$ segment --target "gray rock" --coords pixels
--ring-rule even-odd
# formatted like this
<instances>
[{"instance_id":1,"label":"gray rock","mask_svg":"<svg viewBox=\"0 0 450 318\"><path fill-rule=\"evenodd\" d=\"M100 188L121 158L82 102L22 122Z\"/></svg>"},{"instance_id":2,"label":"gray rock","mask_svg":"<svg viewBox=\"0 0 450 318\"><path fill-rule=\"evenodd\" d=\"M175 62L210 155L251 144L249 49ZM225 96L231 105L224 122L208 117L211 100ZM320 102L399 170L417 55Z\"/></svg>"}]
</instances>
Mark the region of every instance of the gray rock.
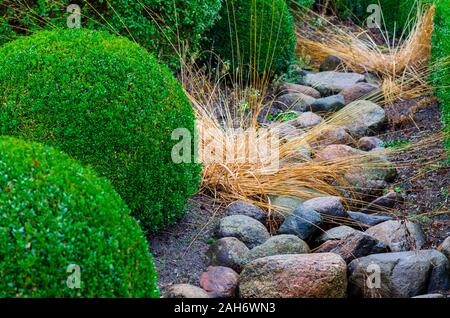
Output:
<instances>
[{"instance_id":1,"label":"gray rock","mask_svg":"<svg viewBox=\"0 0 450 318\"><path fill-rule=\"evenodd\" d=\"M309 109L313 112L333 112L337 111L341 109L346 105L345 102L344 97L341 95L333 95L331 96L325 97L317 99L311 103Z\"/></svg>"},{"instance_id":2,"label":"gray rock","mask_svg":"<svg viewBox=\"0 0 450 318\"><path fill-rule=\"evenodd\" d=\"M328 196L324 197L320 197L311 199L304 202L304 207L315 210L317 212L323 215L326 215L334 217L340 217L347 218L348 214L344 208L341 198L334 196Z\"/></svg>"},{"instance_id":3,"label":"gray rock","mask_svg":"<svg viewBox=\"0 0 450 318\"><path fill-rule=\"evenodd\" d=\"M297 128L302 128L300 129L309 128L315 126L323 122L323 118L312 112L302 112L304 113L299 113L298 117L290 121L289 122L289 123Z\"/></svg>"},{"instance_id":4,"label":"gray rock","mask_svg":"<svg viewBox=\"0 0 450 318\"><path fill-rule=\"evenodd\" d=\"M219 223L218 233L217 233L219 237L235 237L244 243L247 247L252 248L263 243L271 237L264 225L260 222L250 217L243 215L233 215L222 218Z\"/></svg>"},{"instance_id":5,"label":"gray rock","mask_svg":"<svg viewBox=\"0 0 450 318\"><path fill-rule=\"evenodd\" d=\"M367 214L359 212L354 212L348 211L349 216L354 220L364 225L371 226L373 226L386 221L392 220L394 218L387 216L377 215Z\"/></svg>"},{"instance_id":6,"label":"gray rock","mask_svg":"<svg viewBox=\"0 0 450 318\"><path fill-rule=\"evenodd\" d=\"M295 235L302 239L306 241L319 229L322 224L322 220L319 213L311 209L306 208L303 206L299 206L301 207L296 208L292 214L286 218L280 227L278 231L279 234L290 234Z\"/></svg>"},{"instance_id":7,"label":"gray rock","mask_svg":"<svg viewBox=\"0 0 450 318\"><path fill-rule=\"evenodd\" d=\"M329 55L320 65L319 69L321 72L328 71L334 71L338 69L342 64L343 63L341 59L338 57L333 55Z\"/></svg>"},{"instance_id":8,"label":"gray rock","mask_svg":"<svg viewBox=\"0 0 450 318\"><path fill-rule=\"evenodd\" d=\"M386 122L386 115L384 109L376 104L372 102L364 100L359 100L361 101L356 101L349 104L343 108L345 112L346 107L348 109L347 113L348 123L345 127L348 132L355 137L361 138L368 135L372 135L378 132L385 126Z\"/></svg>"},{"instance_id":9,"label":"gray rock","mask_svg":"<svg viewBox=\"0 0 450 318\"><path fill-rule=\"evenodd\" d=\"M384 147L378 147L373 149L372 149L368 152L375 153L381 154L386 153L386 148Z\"/></svg>"},{"instance_id":10,"label":"gray rock","mask_svg":"<svg viewBox=\"0 0 450 318\"><path fill-rule=\"evenodd\" d=\"M429 294L421 295L413 297L411 298L445 298L442 294L434 293L433 294Z\"/></svg>"},{"instance_id":11,"label":"gray rock","mask_svg":"<svg viewBox=\"0 0 450 318\"><path fill-rule=\"evenodd\" d=\"M385 244L362 232L358 231L353 231L345 235L330 249L325 252L329 252L338 254L348 263L355 259L369 255L373 254L384 253L389 252L389 248L387 248Z\"/></svg>"},{"instance_id":12,"label":"gray rock","mask_svg":"<svg viewBox=\"0 0 450 318\"><path fill-rule=\"evenodd\" d=\"M328 253L334 249L337 248L340 242L340 240L328 240L326 241L314 249L314 253Z\"/></svg>"},{"instance_id":13,"label":"gray rock","mask_svg":"<svg viewBox=\"0 0 450 318\"><path fill-rule=\"evenodd\" d=\"M333 161L348 158L348 157L353 158L359 159L359 157L365 157L366 153L360 150L351 147L347 145L336 144L332 144L324 148L316 154L317 161L323 161L321 160L329 161Z\"/></svg>"},{"instance_id":14,"label":"gray rock","mask_svg":"<svg viewBox=\"0 0 450 318\"><path fill-rule=\"evenodd\" d=\"M384 144L382 140L376 137L363 137L361 138L360 138L357 145L359 149L365 151L369 151L378 148L382 148Z\"/></svg>"},{"instance_id":15,"label":"gray rock","mask_svg":"<svg viewBox=\"0 0 450 318\"><path fill-rule=\"evenodd\" d=\"M369 189L368 183L373 180L379 180L389 182L393 182L397 175L397 171L394 165L391 163L382 159L378 160L374 158L370 163L360 169L356 168L354 172L350 172L345 174L344 175L347 181L357 189L364 190L364 188ZM373 197L379 195L366 196L370 199L373 199ZM367 189L365 194L369 194Z\"/></svg>"},{"instance_id":16,"label":"gray rock","mask_svg":"<svg viewBox=\"0 0 450 318\"><path fill-rule=\"evenodd\" d=\"M305 141L300 141L302 142L298 142L298 144L296 148L296 152L291 156L290 160L295 160L296 162L309 161L311 160L312 152L312 150L309 144Z\"/></svg>"},{"instance_id":17,"label":"gray rock","mask_svg":"<svg viewBox=\"0 0 450 318\"><path fill-rule=\"evenodd\" d=\"M425 243L425 236L420 225L409 221L404 221L390 220L371 227L365 231L365 233L377 239L387 245L393 252L407 251L421 249Z\"/></svg>"},{"instance_id":18,"label":"gray rock","mask_svg":"<svg viewBox=\"0 0 450 318\"><path fill-rule=\"evenodd\" d=\"M244 215L255 219L260 222L264 223L267 217L263 210L256 206L246 202L242 201L237 201L232 203L226 208L225 212L224 212L226 216L235 215Z\"/></svg>"},{"instance_id":19,"label":"gray rock","mask_svg":"<svg viewBox=\"0 0 450 318\"><path fill-rule=\"evenodd\" d=\"M329 145L316 153L316 160L337 161L345 159L351 160L354 163L355 167L352 172L346 173L345 176L348 182L355 186L358 186L367 182L367 180L383 180L389 182L395 178L396 174L396 170L395 166L377 153L368 153L351 147L346 145Z\"/></svg>"},{"instance_id":20,"label":"gray rock","mask_svg":"<svg viewBox=\"0 0 450 318\"><path fill-rule=\"evenodd\" d=\"M296 140L295 145L295 147L293 147L289 150L290 152L288 156L286 153L286 155L280 163L280 165L283 165L287 163L297 163L301 162L310 161L311 159L312 154L312 150L308 143L305 141L300 140Z\"/></svg>"},{"instance_id":21,"label":"gray rock","mask_svg":"<svg viewBox=\"0 0 450 318\"><path fill-rule=\"evenodd\" d=\"M217 298L232 298L236 296L236 290L238 285L239 275L232 269L227 267L219 266L209 266L207 271L203 272L200 278L200 284L210 297Z\"/></svg>"},{"instance_id":22,"label":"gray rock","mask_svg":"<svg viewBox=\"0 0 450 318\"><path fill-rule=\"evenodd\" d=\"M283 111L292 110L302 112L310 110L310 106L315 100L315 98L304 94L298 93L289 93L278 97L274 104L275 107Z\"/></svg>"},{"instance_id":23,"label":"gray rock","mask_svg":"<svg viewBox=\"0 0 450 318\"><path fill-rule=\"evenodd\" d=\"M352 102L363 98L367 99L371 96L370 95L375 93L379 88L379 86L373 84L361 82L351 87L345 89L340 92L340 93L344 98L346 104L348 104Z\"/></svg>"},{"instance_id":24,"label":"gray rock","mask_svg":"<svg viewBox=\"0 0 450 318\"><path fill-rule=\"evenodd\" d=\"M402 196L394 191L391 191L386 194L376 199L370 203L363 209L362 208L361 212L366 213L376 213L389 212L390 209L394 208L396 203L398 202L402 202L403 200Z\"/></svg>"},{"instance_id":25,"label":"gray rock","mask_svg":"<svg viewBox=\"0 0 450 318\"><path fill-rule=\"evenodd\" d=\"M287 122L274 122L269 125L270 129L277 133L279 138L283 141L288 141L301 135L304 132L292 125Z\"/></svg>"},{"instance_id":26,"label":"gray rock","mask_svg":"<svg viewBox=\"0 0 450 318\"><path fill-rule=\"evenodd\" d=\"M295 254L271 256L257 259L247 264L240 275L239 288L241 297L246 298L340 298L345 297L347 285L346 268L346 264L338 254L326 253L322 254Z\"/></svg>"},{"instance_id":27,"label":"gray rock","mask_svg":"<svg viewBox=\"0 0 450 318\"><path fill-rule=\"evenodd\" d=\"M365 78L363 75L355 73L347 73L341 72L325 71L327 72L314 73L310 73L306 74L302 79L302 83L308 86L313 87L320 92L322 96L326 96L338 93L344 89L351 87L360 82L364 82Z\"/></svg>"},{"instance_id":28,"label":"gray rock","mask_svg":"<svg viewBox=\"0 0 450 318\"><path fill-rule=\"evenodd\" d=\"M162 294L163 298L210 298L210 297L206 291L196 286L191 285L187 284L177 284L166 287L164 290L163 288Z\"/></svg>"},{"instance_id":29,"label":"gray rock","mask_svg":"<svg viewBox=\"0 0 450 318\"><path fill-rule=\"evenodd\" d=\"M236 238L232 237L228 237L220 239L210 246L207 252L207 255L209 259L209 265L216 266L222 266L231 268L239 273L246 262L247 252L248 254L249 250L247 246Z\"/></svg>"},{"instance_id":30,"label":"gray rock","mask_svg":"<svg viewBox=\"0 0 450 318\"><path fill-rule=\"evenodd\" d=\"M419 250L416 251L374 254L353 260L348 266L349 280L349 296L360 297L384 297L388 298L399 297L411 297L428 293L436 293L449 290L449 261L443 254L435 250ZM368 285L371 287L380 287L378 288L368 288L367 281L377 284L376 276L379 269L380 276L379 285Z\"/></svg>"},{"instance_id":31,"label":"gray rock","mask_svg":"<svg viewBox=\"0 0 450 318\"><path fill-rule=\"evenodd\" d=\"M281 218L284 219L293 213L294 210L299 207L303 204L304 200L300 198L286 196L282 196L270 195L271 205L275 206L280 208L276 210L276 215Z\"/></svg>"},{"instance_id":32,"label":"gray rock","mask_svg":"<svg viewBox=\"0 0 450 318\"><path fill-rule=\"evenodd\" d=\"M369 84L373 84L374 85L379 86L381 82L381 80L378 75L377 75L373 73L367 72L363 74L365 78L365 79Z\"/></svg>"},{"instance_id":33,"label":"gray rock","mask_svg":"<svg viewBox=\"0 0 450 318\"><path fill-rule=\"evenodd\" d=\"M272 237L264 243L250 250L250 251L247 255L247 261L249 262L259 258L276 255L293 254L301 254L310 252L308 245L301 239L294 235L277 235Z\"/></svg>"},{"instance_id":34,"label":"gray rock","mask_svg":"<svg viewBox=\"0 0 450 318\"><path fill-rule=\"evenodd\" d=\"M351 183L353 188L351 192L348 197L356 198L362 202L368 202L375 197L382 195L385 190L390 186L386 181L382 180L364 179L364 175L361 175L357 178L349 179L350 185Z\"/></svg>"},{"instance_id":35,"label":"gray rock","mask_svg":"<svg viewBox=\"0 0 450 318\"><path fill-rule=\"evenodd\" d=\"M450 236L449 236L439 245L438 250L442 253L448 258L450 259Z\"/></svg>"},{"instance_id":36,"label":"gray rock","mask_svg":"<svg viewBox=\"0 0 450 318\"><path fill-rule=\"evenodd\" d=\"M348 226L343 225L345 226L340 226L332 228L324 232L316 239L316 243L318 244L322 244L327 241L330 240L340 240L347 235L351 233L358 232L358 231Z\"/></svg>"},{"instance_id":37,"label":"gray rock","mask_svg":"<svg viewBox=\"0 0 450 318\"><path fill-rule=\"evenodd\" d=\"M287 83L283 83L278 87L278 91L280 95L288 94L292 94L292 93L296 94L300 93L301 94L307 95L314 98L319 98L321 97L319 92L318 91L311 87L297 84Z\"/></svg>"},{"instance_id":38,"label":"gray rock","mask_svg":"<svg viewBox=\"0 0 450 318\"><path fill-rule=\"evenodd\" d=\"M320 134L315 140L311 141L311 144L314 149L319 150L324 148L330 145L339 144L343 144L347 145L352 143L353 141L352 137L350 136L344 128L332 126L333 125L324 124L320 129Z\"/></svg>"}]
</instances>

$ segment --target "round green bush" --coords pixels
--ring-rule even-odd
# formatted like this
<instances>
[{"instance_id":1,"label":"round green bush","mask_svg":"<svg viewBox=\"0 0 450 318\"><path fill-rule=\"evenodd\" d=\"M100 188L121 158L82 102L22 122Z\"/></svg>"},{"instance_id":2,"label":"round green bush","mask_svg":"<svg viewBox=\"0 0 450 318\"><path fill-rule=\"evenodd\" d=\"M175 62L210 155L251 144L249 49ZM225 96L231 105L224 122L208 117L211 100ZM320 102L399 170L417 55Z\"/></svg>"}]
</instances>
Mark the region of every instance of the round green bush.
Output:
<instances>
[{"instance_id":1,"label":"round green bush","mask_svg":"<svg viewBox=\"0 0 450 318\"><path fill-rule=\"evenodd\" d=\"M81 24L84 28L108 31L125 36L147 48L172 66L177 66L179 62L178 52L187 42L190 50L196 51L199 47L199 42L202 38L205 31L213 25L221 5L221 0L94 0L64 0L52 1L44 0L28 1L4 0L0 8L0 23L5 26L0 28L0 43L21 34L25 34L54 26L67 28L67 20L70 15L66 10L69 4L79 4L81 9Z\"/></svg>"},{"instance_id":2,"label":"round green bush","mask_svg":"<svg viewBox=\"0 0 450 318\"><path fill-rule=\"evenodd\" d=\"M50 147L9 137L0 137L0 297L158 297L155 272L148 246L136 221L130 217L128 208L106 179L97 177L90 168L85 168L65 154ZM75 277L79 273L79 287ZM78 272L74 265L80 266Z\"/></svg>"},{"instance_id":3,"label":"round green bush","mask_svg":"<svg viewBox=\"0 0 450 318\"><path fill-rule=\"evenodd\" d=\"M29 37L22 37L0 48L0 134L18 136L57 147L85 164L92 165L101 176L106 176L147 231L157 230L183 214L186 201L198 189L200 168L194 161L194 152L187 163L175 164L171 157L172 149L177 142L171 138L172 131L181 127L194 134L194 114L188 99L179 84L167 68L158 64L155 58L144 49L125 38L116 37L104 31L75 30L43 31Z\"/></svg>"},{"instance_id":4,"label":"round green bush","mask_svg":"<svg viewBox=\"0 0 450 318\"><path fill-rule=\"evenodd\" d=\"M264 75L269 76L275 74L280 74L287 70L294 57L296 38L293 18L289 10L285 0L257 0L253 1L243 0L224 0L220 14L220 19L212 29L211 36L213 49L222 59L231 63L232 71L236 70Z\"/></svg>"}]
</instances>

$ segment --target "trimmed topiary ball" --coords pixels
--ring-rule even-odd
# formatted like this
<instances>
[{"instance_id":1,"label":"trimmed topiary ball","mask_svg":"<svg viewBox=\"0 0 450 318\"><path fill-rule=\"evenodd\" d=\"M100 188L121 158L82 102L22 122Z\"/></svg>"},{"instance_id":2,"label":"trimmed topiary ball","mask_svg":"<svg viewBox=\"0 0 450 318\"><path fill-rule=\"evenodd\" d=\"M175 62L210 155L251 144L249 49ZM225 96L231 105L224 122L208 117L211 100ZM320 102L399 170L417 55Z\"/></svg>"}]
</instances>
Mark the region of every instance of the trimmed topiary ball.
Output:
<instances>
[{"instance_id":1,"label":"trimmed topiary ball","mask_svg":"<svg viewBox=\"0 0 450 318\"><path fill-rule=\"evenodd\" d=\"M296 38L293 18L289 10L285 0L258 0L254 1L242 0L224 0L220 14L221 18L211 31L211 35L213 50L224 60L230 62L233 72L237 69L246 73L250 70L250 75L254 72L261 76L265 74L269 77L274 74L280 74L287 70L294 57Z\"/></svg>"},{"instance_id":2,"label":"trimmed topiary ball","mask_svg":"<svg viewBox=\"0 0 450 318\"><path fill-rule=\"evenodd\" d=\"M67 20L72 12L66 12L69 4L79 4L81 11L81 26L89 29L106 30L112 33L123 35L147 48L172 66L178 66L179 60L178 51L187 44L192 51L197 50L205 31L211 27L216 19L221 5L221 0L94 0L80 0L76 1L68 0L49 1L45 0L28 1L4 0L0 8L0 44L12 39L18 35L42 30L42 28L67 27Z\"/></svg>"},{"instance_id":3,"label":"trimmed topiary ball","mask_svg":"<svg viewBox=\"0 0 450 318\"><path fill-rule=\"evenodd\" d=\"M188 99L179 84L167 68L158 64L155 58L144 49L124 38L116 37L103 31L76 30L44 31L29 37L22 37L4 46L0 50L0 134L18 136L57 147L85 164L92 165L99 174L108 178L146 230L154 231L182 216L187 199L197 191L200 177L200 166L194 163L194 152L187 163L175 164L171 157L172 148L178 141L171 140L172 131L181 127L194 134L194 114Z\"/></svg>"},{"instance_id":4,"label":"trimmed topiary ball","mask_svg":"<svg viewBox=\"0 0 450 318\"><path fill-rule=\"evenodd\" d=\"M142 232L136 221L129 216L129 209L107 181L103 178L98 178L90 168L85 168L65 154L49 147L8 137L0 137L0 297L158 297L158 291L152 259Z\"/></svg>"}]
</instances>

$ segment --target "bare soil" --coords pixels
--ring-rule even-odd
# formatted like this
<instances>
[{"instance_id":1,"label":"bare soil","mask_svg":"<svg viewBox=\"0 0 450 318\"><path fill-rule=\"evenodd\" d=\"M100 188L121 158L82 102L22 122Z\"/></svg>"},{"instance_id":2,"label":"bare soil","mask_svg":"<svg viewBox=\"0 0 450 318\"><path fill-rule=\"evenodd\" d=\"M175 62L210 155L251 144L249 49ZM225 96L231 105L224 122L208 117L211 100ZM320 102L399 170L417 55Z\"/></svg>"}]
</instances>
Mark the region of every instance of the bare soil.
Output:
<instances>
[{"instance_id":1,"label":"bare soil","mask_svg":"<svg viewBox=\"0 0 450 318\"><path fill-rule=\"evenodd\" d=\"M391 156L390 161L399 164L397 181L392 184L392 188L402 194L405 199L404 203L396 207L396 212L399 217L408 217L422 224L428 238L427 247L437 247L444 239L450 235L450 168L447 151L443 145L442 140L436 138L441 132L440 112L438 102L434 103L416 112L414 118L399 125L389 125L385 134L379 137L389 144L408 143L413 145L412 149ZM410 107L419 101L411 100L397 103L394 108L387 107L388 114L393 117L404 110L405 115ZM414 145L424 140L428 141L415 149Z\"/></svg>"},{"instance_id":2,"label":"bare soil","mask_svg":"<svg viewBox=\"0 0 450 318\"><path fill-rule=\"evenodd\" d=\"M212 198L204 195L197 195L189 201L186 215L175 224L167 227L163 230L148 236L149 246L154 258L155 267L158 274L158 283L161 289L172 284L187 283L199 286L199 279L201 274L207 267L207 261L206 253L209 247L213 242L214 232L215 227L219 218L220 207L214 206Z\"/></svg>"}]
</instances>

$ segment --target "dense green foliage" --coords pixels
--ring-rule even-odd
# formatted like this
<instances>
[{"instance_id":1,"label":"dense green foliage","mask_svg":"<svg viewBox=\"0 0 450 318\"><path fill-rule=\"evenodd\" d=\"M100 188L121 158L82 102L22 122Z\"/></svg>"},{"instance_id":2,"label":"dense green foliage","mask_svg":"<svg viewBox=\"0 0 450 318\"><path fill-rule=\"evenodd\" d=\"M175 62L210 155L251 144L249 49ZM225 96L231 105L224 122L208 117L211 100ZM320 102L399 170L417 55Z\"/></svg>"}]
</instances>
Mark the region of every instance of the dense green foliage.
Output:
<instances>
[{"instance_id":1,"label":"dense green foliage","mask_svg":"<svg viewBox=\"0 0 450 318\"><path fill-rule=\"evenodd\" d=\"M437 67L433 67L434 71L433 77L433 81L437 88L436 92L441 102L441 107L444 127L444 131L446 134L450 134L450 58L450 0L437 0L434 24L434 32L432 44L432 56L433 63L437 63ZM450 150L450 138L447 138L446 145Z\"/></svg>"},{"instance_id":2,"label":"dense green foliage","mask_svg":"<svg viewBox=\"0 0 450 318\"><path fill-rule=\"evenodd\" d=\"M28 37L22 37L0 48L0 134L18 136L57 147L85 164L91 164L99 174L108 178L146 230L156 230L182 216L187 198L198 190L200 167L194 163L177 164L172 161L171 154L172 148L178 141L171 140L172 130L182 127L194 133L194 114L188 99L179 84L167 68L159 64L154 57L144 49L124 38L116 37L105 32L73 29L75 30L43 31ZM194 162L194 152L190 161Z\"/></svg>"},{"instance_id":3,"label":"dense green foliage","mask_svg":"<svg viewBox=\"0 0 450 318\"><path fill-rule=\"evenodd\" d=\"M399 34L410 26L410 21L416 16L418 5L431 2L428 0L360 0L356 1L352 0L334 0L334 5L340 14L345 17L350 17L359 19L361 23L365 23L371 12L367 12L369 5L374 4L380 5L382 12L382 29L385 29L391 32L395 32Z\"/></svg>"},{"instance_id":4,"label":"dense green foliage","mask_svg":"<svg viewBox=\"0 0 450 318\"><path fill-rule=\"evenodd\" d=\"M84 28L103 30L126 36L140 44L156 54L163 60L173 65L178 65L179 59L176 53L187 41L190 50L197 50L199 43L207 29L213 25L221 5L221 0L97 0L93 1L89 0L58 0L54 1L42 0L3 0L0 6L0 44L13 38L18 34L25 34L45 28L57 27L66 27L66 21L70 14L65 11L69 4L79 4L81 8L81 23Z\"/></svg>"},{"instance_id":5,"label":"dense green foliage","mask_svg":"<svg viewBox=\"0 0 450 318\"><path fill-rule=\"evenodd\" d=\"M304 10L303 11L306 11L306 9L310 9L312 8L315 2L315 0L286 0L286 2L288 5L288 7L294 10L294 12L298 11L302 11L303 8Z\"/></svg>"},{"instance_id":6,"label":"dense green foliage","mask_svg":"<svg viewBox=\"0 0 450 318\"><path fill-rule=\"evenodd\" d=\"M243 0L224 0L220 14L221 18L211 32L212 43L214 51L224 60L230 62L233 71L238 69L246 74L248 70L253 74L265 75L279 74L287 70L294 56L296 41L293 18L287 7L285 0L257 0L253 1Z\"/></svg>"},{"instance_id":7,"label":"dense green foliage","mask_svg":"<svg viewBox=\"0 0 450 318\"><path fill-rule=\"evenodd\" d=\"M8 137L0 137L0 297L158 297L156 276L146 240L136 221L129 216L129 209L105 178L98 178L90 168L85 168L65 154L49 147ZM79 265L81 288L69 288L67 282L77 272L68 266Z\"/></svg>"}]
</instances>

